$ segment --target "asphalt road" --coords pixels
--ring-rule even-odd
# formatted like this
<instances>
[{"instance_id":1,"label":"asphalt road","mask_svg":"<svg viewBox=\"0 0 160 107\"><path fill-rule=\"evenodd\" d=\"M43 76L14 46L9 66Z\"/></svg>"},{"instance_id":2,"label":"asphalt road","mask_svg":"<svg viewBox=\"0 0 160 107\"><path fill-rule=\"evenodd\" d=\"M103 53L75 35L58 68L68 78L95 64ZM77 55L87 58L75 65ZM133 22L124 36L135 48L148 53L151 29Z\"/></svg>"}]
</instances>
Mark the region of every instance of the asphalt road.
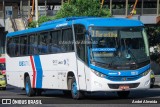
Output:
<instances>
[{"instance_id":1,"label":"asphalt road","mask_svg":"<svg viewBox=\"0 0 160 107\"><path fill-rule=\"evenodd\" d=\"M41 101L37 104L41 103L44 104L48 106L53 106L53 104L56 105L64 107L69 106L73 107L77 106L78 107L82 105L86 107L90 107L92 104L92 107L97 106L95 105L101 106L99 105L104 106L112 104L112 106L110 107L116 107L118 106L125 107L126 104L134 107L134 105L140 104L141 107L142 105L142 103L133 103L133 101L142 101L146 100L151 101L155 100L156 102L160 104L160 88L159 86L155 86L154 88L147 90L131 91L129 98L125 99L122 99L118 97L116 93L112 92L108 92L104 93L105 92L93 93L86 93L84 98L80 100L74 100L70 97L69 96L65 96L62 91L52 90L48 90L45 92L43 92L41 96L27 97L25 93L25 90L22 90L19 88L11 86L7 86L7 88L4 92L4 90L0 90L0 101L2 104L2 99L12 99L12 103L16 104L18 103L13 101L13 100L17 100L15 101L22 100L34 100ZM143 106L147 106L151 105L152 107L157 106L159 106L152 103L143 103ZM115 105L115 106L113 105L114 103Z\"/></svg>"}]
</instances>

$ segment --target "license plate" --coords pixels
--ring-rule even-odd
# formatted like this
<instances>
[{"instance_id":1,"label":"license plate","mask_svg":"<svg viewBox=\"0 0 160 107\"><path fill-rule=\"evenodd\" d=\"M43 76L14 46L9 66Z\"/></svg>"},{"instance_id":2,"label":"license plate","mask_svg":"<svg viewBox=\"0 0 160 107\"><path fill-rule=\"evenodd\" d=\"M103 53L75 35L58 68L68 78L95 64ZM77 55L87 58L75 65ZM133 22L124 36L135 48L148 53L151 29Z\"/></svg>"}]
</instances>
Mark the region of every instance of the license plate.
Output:
<instances>
[{"instance_id":1,"label":"license plate","mask_svg":"<svg viewBox=\"0 0 160 107\"><path fill-rule=\"evenodd\" d=\"M125 90L129 89L129 86L125 85L121 85L120 84L119 89Z\"/></svg>"}]
</instances>

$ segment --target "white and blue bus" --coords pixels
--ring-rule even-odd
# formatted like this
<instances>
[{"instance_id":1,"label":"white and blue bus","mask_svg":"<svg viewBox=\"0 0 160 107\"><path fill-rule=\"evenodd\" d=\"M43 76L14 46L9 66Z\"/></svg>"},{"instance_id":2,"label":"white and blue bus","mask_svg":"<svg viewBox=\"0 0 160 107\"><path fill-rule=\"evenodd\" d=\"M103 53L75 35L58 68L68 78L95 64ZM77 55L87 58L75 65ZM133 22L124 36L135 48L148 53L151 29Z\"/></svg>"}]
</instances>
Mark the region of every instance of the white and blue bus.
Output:
<instances>
[{"instance_id":1,"label":"white and blue bus","mask_svg":"<svg viewBox=\"0 0 160 107\"><path fill-rule=\"evenodd\" d=\"M19 87L23 88L24 87L28 96L32 96L34 95L41 94L42 90L49 89L63 90L67 94L71 94L74 99L80 99L85 92L97 92L101 91L105 92L110 91L116 91L119 97L127 97L131 90L142 90L150 88L150 65L149 50L147 36L145 31L144 26L140 21L122 18L110 18L88 17L71 17L69 18L64 18L44 23L37 28L33 28L25 30L15 32L7 34L6 51L6 72L7 80L8 84Z\"/></svg>"}]
</instances>

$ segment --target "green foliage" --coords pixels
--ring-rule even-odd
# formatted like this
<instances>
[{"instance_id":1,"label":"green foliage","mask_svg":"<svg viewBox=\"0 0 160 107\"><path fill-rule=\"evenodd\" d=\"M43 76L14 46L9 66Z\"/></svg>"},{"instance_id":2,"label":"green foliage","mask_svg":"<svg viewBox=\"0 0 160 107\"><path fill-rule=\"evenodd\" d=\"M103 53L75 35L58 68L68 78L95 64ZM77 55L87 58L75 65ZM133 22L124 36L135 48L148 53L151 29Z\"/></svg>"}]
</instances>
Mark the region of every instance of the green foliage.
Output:
<instances>
[{"instance_id":1,"label":"green foliage","mask_svg":"<svg viewBox=\"0 0 160 107\"><path fill-rule=\"evenodd\" d=\"M41 16L38 20L38 25L42 24L43 23L54 19L54 17L45 16Z\"/></svg>"},{"instance_id":2,"label":"green foliage","mask_svg":"<svg viewBox=\"0 0 160 107\"><path fill-rule=\"evenodd\" d=\"M37 22L36 21L32 21L32 22L28 24L28 28L35 28L37 24Z\"/></svg>"},{"instance_id":3,"label":"green foliage","mask_svg":"<svg viewBox=\"0 0 160 107\"><path fill-rule=\"evenodd\" d=\"M110 17L111 15L109 9L104 7L102 9L100 8L101 4L100 5L100 0L70 0L70 2L66 2L62 5L60 10L58 11L56 15L52 17L46 16L41 16L38 20L38 22L33 21L32 23L29 23L29 28L37 27L36 26L36 24L40 25L41 23L56 19L67 17L78 16L88 16L103 17Z\"/></svg>"},{"instance_id":4,"label":"green foliage","mask_svg":"<svg viewBox=\"0 0 160 107\"><path fill-rule=\"evenodd\" d=\"M35 28L37 24L39 25L45 22L52 20L54 20L54 17L46 16L41 16L38 20L38 22L34 21L32 21L32 22L28 24L28 28Z\"/></svg>"},{"instance_id":5,"label":"green foliage","mask_svg":"<svg viewBox=\"0 0 160 107\"><path fill-rule=\"evenodd\" d=\"M110 10L106 8L102 8L101 10L100 5L101 7L100 2L99 0L70 0L70 2L63 3L62 7L61 8L57 13L55 17L55 19L67 17L78 16L90 16L105 17L110 17L111 15L109 11Z\"/></svg>"}]
</instances>

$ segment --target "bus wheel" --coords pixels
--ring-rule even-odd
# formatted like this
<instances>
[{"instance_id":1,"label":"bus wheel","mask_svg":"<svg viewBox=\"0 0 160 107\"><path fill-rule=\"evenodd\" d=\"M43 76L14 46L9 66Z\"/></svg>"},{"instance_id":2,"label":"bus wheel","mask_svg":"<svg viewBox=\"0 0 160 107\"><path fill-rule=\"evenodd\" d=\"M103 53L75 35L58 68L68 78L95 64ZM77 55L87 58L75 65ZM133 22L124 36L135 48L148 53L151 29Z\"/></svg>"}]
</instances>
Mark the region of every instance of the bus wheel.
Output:
<instances>
[{"instance_id":1,"label":"bus wheel","mask_svg":"<svg viewBox=\"0 0 160 107\"><path fill-rule=\"evenodd\" d=\"M118 91L117 94L120 98L127 98L129 96L130 92L131 91Z\"/></svg>"},{"instance_id":2,"label":"bus wheel","mask_svg":"<svg viewBox=\"0 0 160 107\"><path fill-rule=\"evenodd\" d=\"M28 75L25 80L25 87L26 95L30 97L34 95L35 95L35 90L32 88L31 87L30 79Z\"/></svg>"},{"instance_id":3,"label":"bus wheel","mask_svg":"<svg viewBox=\"0 0 160 107\"><path fill-rule=\"evenodd\" d=\"M73 77L71 83L71 90L72 98L75 99L79 99L83 97L82 93L77 89L77 83L75 77Z\"/></svg>"}]
</instances>

